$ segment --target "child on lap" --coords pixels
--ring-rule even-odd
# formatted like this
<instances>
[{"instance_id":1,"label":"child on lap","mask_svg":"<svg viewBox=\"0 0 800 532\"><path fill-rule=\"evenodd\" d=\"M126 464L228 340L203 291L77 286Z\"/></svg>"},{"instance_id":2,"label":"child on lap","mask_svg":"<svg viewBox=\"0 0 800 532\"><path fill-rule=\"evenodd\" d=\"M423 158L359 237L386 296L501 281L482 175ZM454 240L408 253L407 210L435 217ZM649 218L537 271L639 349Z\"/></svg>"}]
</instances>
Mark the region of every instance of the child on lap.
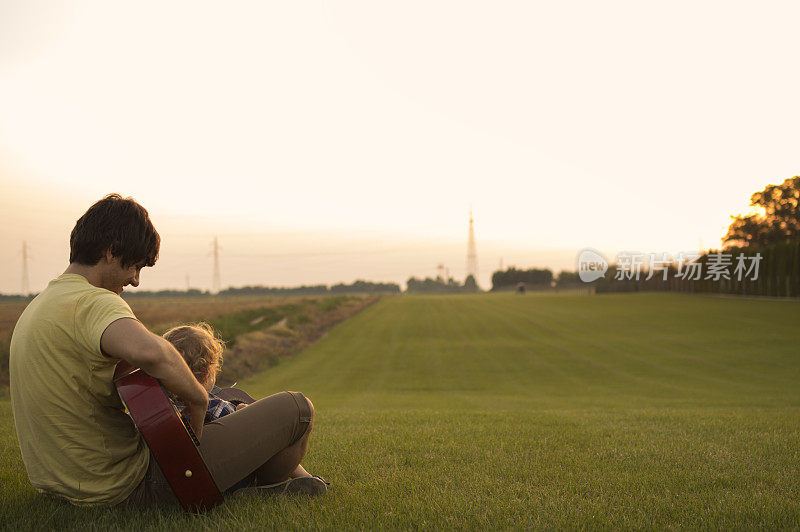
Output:
<instances>
[{"instance_id":1,"label":"child on lap","mask_svg":"<svg viewBox=\"0 0 800 532\"><path fill-rule=\"evenodd\" d=\"M206 323L201 322L194 325L186 325L175 327L162 336L172 344L183 357L193 374L209 393L209 405L203 424L207 424L247 406L244 402L236 406L216 396L214 392L220 389L215 387L216 377L221 368L224 342L215 336L213 329ZM256 474L252 473L228 489L225 493L233 493L243 488L252 488L258 490L275 490L275 493L302 493L310 495L318 495L326 492L329 484L322 477L309 475L302 466L298 465L291 475L291 479L273 485L253 487L256 481Z\"/></svg>"},{"instance_id":2,"label":"child on lap","mask_svg":"<svg viewBox=\"0 0 800 532\"><path fill-rule=\"evenodd\" d=\"M175 327L166 332L163 337L173 345L182 356L198 381L205 387L209 394L209 406L205 416L204 423L209 423L246 406L242 404L237 406L216 396L212 391L215 387L216 377L221 368L222 362L222 353L224 346L224 341L216 337L211 326L205 323L201 322L194 325L184 325Z\"/></svg>"}]
</instances>

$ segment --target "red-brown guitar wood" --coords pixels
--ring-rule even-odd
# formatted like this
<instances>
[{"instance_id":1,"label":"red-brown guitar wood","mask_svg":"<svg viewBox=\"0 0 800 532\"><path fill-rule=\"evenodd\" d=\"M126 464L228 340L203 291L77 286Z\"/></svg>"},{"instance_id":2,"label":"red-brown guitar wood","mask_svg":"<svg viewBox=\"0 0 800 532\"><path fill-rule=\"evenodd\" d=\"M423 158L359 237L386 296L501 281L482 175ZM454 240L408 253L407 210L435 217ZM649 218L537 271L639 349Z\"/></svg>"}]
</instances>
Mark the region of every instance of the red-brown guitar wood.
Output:
<instances>
[{"instance_id":1,"label":"red-brown guitar wood","mask_svg":"<svg viewBox=\"0 0 800 532\"><path fill-rule=\"evenodd\" d=\"M199 451L199 443L189 427L185 425L158 380L125 361L120 361L115 368L114 380L119 394L128 411L142 434L158 464L181 504L186 511L199 512L212 507L222 501L222 496L208 470Z\"/></svg>"}]
</instances>

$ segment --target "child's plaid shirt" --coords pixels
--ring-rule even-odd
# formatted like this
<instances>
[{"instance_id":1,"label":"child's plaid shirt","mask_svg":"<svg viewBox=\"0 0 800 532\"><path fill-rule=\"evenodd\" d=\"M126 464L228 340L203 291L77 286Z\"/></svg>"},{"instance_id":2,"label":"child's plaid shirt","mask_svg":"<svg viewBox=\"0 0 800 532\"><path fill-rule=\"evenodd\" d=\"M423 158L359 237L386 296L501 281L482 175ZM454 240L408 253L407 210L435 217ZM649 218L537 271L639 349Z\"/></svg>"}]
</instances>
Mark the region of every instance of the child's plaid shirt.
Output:
<instances>
[{"instance_id":1,"label":"child's plaid shirt","mask_svg":"<svg viewBox=\"0 0 800 532\"><path fill-rule=\"evenodd\" d=\"M205 424L212 422L231 413L235 412L235 408L233 404L217 397L212 394L209 394L209 405L205 416L204 423Z\"/></svg>"},{"instance_id":2,"label":"child's plaid shirt","mask_svg":"<svg viewBox=\"0 0 800 532\"><path fill-rule=\"evenodd\" d=\"M236 411L235 406L231 403L220 398L214 394L221 389L215 386L209 394L209 405L204 420L204 424L206 424L216 420ZM174 395L169 394L175 405L178 410L182 411L186 404L179 400Z\"/></svg>"}]
</instances>

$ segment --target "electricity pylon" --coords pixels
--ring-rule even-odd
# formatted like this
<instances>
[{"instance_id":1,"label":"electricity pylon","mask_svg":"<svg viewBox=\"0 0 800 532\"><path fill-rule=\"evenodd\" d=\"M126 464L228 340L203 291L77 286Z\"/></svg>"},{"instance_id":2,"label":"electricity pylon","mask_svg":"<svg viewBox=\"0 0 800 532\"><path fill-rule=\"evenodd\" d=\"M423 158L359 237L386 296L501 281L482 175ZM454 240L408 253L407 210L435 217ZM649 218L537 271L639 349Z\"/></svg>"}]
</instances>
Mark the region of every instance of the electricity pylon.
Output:
<instances>
[{"instance_id":1,"label":"electricity pylon","mask_svg":"<svg viewBox=\"0 0 800 532\"><path fill-rule=\"evenodd\" d=\"M467 268L467 276L472 275L477 283L478 275L478 267L477 254L474 231L474 222L471 209L470 207L469 218L469 222L468 243L466 264Z\"/></svg>"},{"instance_id":2,"label":"electricity pylon","mask_svg":"<svg viewBox=\"0 0 800 532\"><path fill-rule=\"evenodd\" d=\"M219 293L221 286L220 274L219 259L219 252L218 239L215 235L213 243L213 249L214 265L212 283L212 293L216 294Z\"/></svg>"}]
</instances>

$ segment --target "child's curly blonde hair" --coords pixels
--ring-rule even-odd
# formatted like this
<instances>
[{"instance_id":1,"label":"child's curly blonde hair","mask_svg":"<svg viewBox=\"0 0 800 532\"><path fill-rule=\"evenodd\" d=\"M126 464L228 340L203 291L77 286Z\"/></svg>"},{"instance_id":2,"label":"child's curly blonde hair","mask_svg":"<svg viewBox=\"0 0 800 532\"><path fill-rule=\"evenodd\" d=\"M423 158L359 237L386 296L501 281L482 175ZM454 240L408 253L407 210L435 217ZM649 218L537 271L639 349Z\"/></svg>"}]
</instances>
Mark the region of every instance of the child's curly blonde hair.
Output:
<instances>
[{"instance_id":1,"label":"child's curly blonde hair","mask_svg":"<svg viewBox=\"0 0 800 532\"><path fill-rule=\"evenodd\" d=\"M222 366L223 358L224 341L216 336L212 327L203 321L199 323L177 326L164 333L163 337L172 344L183 357L192 372L200 383L206 384L212 376L216 377Z\"/></svg>"}]
</instances>

